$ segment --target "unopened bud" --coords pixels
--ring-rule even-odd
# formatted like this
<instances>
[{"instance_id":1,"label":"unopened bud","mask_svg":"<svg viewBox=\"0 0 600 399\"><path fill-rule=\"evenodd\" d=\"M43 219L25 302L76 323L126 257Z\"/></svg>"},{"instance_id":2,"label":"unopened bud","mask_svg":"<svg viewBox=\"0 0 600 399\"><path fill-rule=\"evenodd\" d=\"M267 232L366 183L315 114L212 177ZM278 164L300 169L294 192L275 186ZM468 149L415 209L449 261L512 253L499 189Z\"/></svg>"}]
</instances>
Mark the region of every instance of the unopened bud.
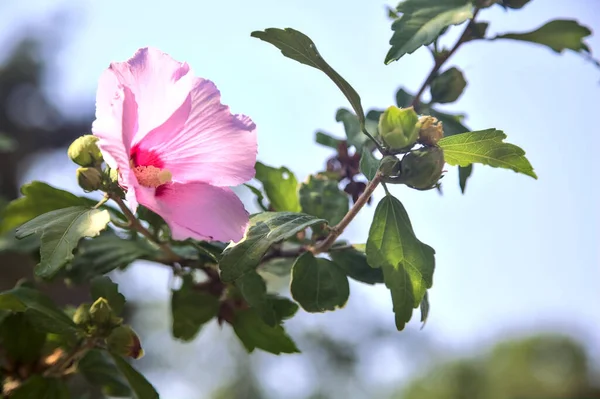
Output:
<instances>
[{"instance_id":1,"label":"unopened bud","mask_svg":"<svg viewBox=\"0 0 600 399\"><path fill-rule=\"evenodd\" d=\"M76 325L80 326L84 326L90 323L91 321L90 308L90 304L84 303L79 306L76 310L73 316L73 320Z\"/></svg>"},{"instance_id":2,"label":"unopened bud","mask_svg":"<svg viewBox=\"0 0 600 399\"><path fill-rule=\"evenodd\" d=\"M443 137L443 127L442 122L439 122L435 117L429 116L423 116L418 119L421 125L419 132L419 142L425 145L431 146L435 146L439 140Z\"/></svg>"},{"instance_id":3,"label":"unopened bud","mask_svg":"<svg viewBox=\"0 0 600 399\"><path fill-rule=\"evenodd\" d=\"M80 187L87 191L94 191L100 189L102 185L102 175L100 171L95 168L89 167L79 167L76 172L77 180Z\"/></svg>"},{"instance_id":4,"label":"unopened bud","mask_svg":"<svg viewBox=\"0 0 600 399\"><path fill-rule=\"evenodd\" d=\"M379 168L384 176L397 176L400 171L400 160L395 156L388 155L383 158L380 163Z\"/></svg>"},{"instance_id":5,"label":"unopened bud","mask_svg":"<svg viewBox=\"0 0 600 399\"><path fill-rule=\"evenodd\" d=\"M103 157L97 145L98 137L91 135L84 135L75 140L70 146L68 150L68 155L71 160L77 164L84 167L97 166L103 162Z\"/></svg>"},{"instance_id":6,"label":"unopened bud","mask_svg":"<svg viewBox=\"0 0 600 399\"><path fill-rule=\"evenodd\" d=\"M440 179L445 161L442 148L436 147L425 147L406 154L401 161L401 179L403 183L412 188L423 190L434 188Z\"/></svg>"},{"instance_id":7,"label":"unopened bud","mask_svg":"<svg viewBox=\"0 0 600 399\"><path fill-rule=\"evenodd\" d=\"M392 150L410 149L417 141L419 130L418 116L413 107L403 108L402 109L391 105L380 117L379 122L379 134L386 145Z\"/></svg>"},{"instance_id":8,"label":"unopened bud","mask_svg":"<svg viewBox=\"0 0 600 399\"><path fill-rule=\"evenodd\" d=\"M100 325L106 325L110 323L113 316L113 312L111 307L106 299L101 297L96 300L91 306L89 312L91 319L95 324Z\"/></svg>"},{"instance_id":9,"label":"unopened bud","mask_svg":"<svg viewBox=\"0 0 600 399\"><path fill-rule=\"evenodd\" d=\"M131 357L135 359L141 358L144 354L139 337L131 327L127 325L123 325L118 327L117 327L111 332L106 341L108 348L111 352L117 353L121 355Z\"/></svg>"}]
</instances>

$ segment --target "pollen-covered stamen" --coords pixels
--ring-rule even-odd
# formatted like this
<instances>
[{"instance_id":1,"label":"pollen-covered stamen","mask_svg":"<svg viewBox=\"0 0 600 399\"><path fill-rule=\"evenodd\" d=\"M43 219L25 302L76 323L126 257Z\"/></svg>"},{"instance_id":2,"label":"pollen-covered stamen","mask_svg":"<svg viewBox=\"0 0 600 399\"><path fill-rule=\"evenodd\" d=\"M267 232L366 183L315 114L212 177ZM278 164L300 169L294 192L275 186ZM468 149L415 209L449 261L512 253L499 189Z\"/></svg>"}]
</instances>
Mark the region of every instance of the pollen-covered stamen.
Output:
<instances>
[{"instance_id":1,"label":"pollen-covered stamen","mask_svg":"<svg viewBox=\"0 0 600 399\"><path fill-rule=\"evenodd\" d=\"M133 168L134 173L140 185L147 187L155 188L160 186L171 181L172 175L170 171L165 169L163 170L154 166L138 166Z\"/></svg>"}]
</instances>

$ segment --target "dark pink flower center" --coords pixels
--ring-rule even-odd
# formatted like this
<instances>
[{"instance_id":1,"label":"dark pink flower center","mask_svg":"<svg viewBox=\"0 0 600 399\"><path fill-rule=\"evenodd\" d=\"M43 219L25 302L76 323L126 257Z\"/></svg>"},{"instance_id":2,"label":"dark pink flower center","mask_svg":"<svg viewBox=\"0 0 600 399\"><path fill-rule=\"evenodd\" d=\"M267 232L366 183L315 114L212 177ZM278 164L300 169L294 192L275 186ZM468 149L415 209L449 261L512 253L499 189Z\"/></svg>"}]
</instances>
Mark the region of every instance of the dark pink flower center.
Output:
<instances>
[{"instance_id":1,"label":"dark pink flower center","mask_svg":"<svg viewBox=\"0 0 600 399\"><path fill-rule=\"evenodd\" d=\"M156 188L165 184L171 182L172 176L171 172L164 168L164 164L158 155L154 152L141 149L136 145L131 149L130 156L130 161L131 167L137 179L139 184L145 187Z\"/></svg>"}]
</instances>

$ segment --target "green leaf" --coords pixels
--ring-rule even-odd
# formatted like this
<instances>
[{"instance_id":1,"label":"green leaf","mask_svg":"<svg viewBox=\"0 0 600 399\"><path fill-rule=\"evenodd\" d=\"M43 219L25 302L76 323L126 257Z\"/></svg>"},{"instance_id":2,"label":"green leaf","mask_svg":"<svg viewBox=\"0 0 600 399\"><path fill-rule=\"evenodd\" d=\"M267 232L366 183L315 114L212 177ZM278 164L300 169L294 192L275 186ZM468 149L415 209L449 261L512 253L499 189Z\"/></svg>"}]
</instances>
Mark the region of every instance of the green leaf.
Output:
<instances>
[{"instance_id":1,"label":"green leaf","mask_svg":"<svg viewBox=\"0 0 600 399\"><path fill-rule=\"evenodd\" d=\"M363 150L361 154L360 162L359 164L360 170L370 181L374 178L378 170L380 162L373 154L372 152L367 150Z\"/></svg>"},{"instance_id":2,"label":"green leaf","mask_svg":"<svg viewBox=\"0 0 600 399\"><path fill-rule=\"evenodd\" d=\"M112 281L108 276L97 276L91 280L91 294L94 301L101 297L107 300L111 308L117 316L122 312L126 302L125 298L118 290L118 285Z\"/></svg>"},{"instance_id":3,"label":"green leaf","mask_svg":"<svg viewBox=\"0 0 600 399\"><path fill-rule=\"evenodd\" d=\"M471 130L461 123L465 115L457 115L440 112L432 108L429 108L427 113L442 122L443 126L444 133L444 137L450 136L463 133L471 131Z\"/></svg>"},{"instance_id":4,"label":"green leaf","mask_svg":"<svg viewBox=\"0 0 600 399\"><path fill-rule=\"evenodd\" d=\"M42 214L58 209L74 206L94 206L96 202L86 198L76 196L66 191L55 188L45 183L36 181L23 185L21 188L22 197L12 201L4 209L0 218L0 234L20 226L24 223L29 221Z\"/></svg>"},{"instance_id":5,"label":"green leaf","mask_svg":"<svg viewBox=\"0 0 600 399\"><path fill-rule=\"evenodd\" d=\"M305 252L296 261L292 270L292 279L290 288L292 296L300 305L305 310L309 312L323 312L329 310L335 310L344 306L348 300L349 294L349 284L346 275L335 263L323 258L315 258L311 252Z\"/></svg>"},{"instance_id":6,"label":"green leaf","mask_svg":"<svg viewBox=\"0 0 600 399\"><path fill-rule=\"evenodd\" d=\"M349 205L347 194L340 190L337 181L318 177L311 175L306 183L302 184L299 191L301 208L304 213L315 216L322 219L327 219L330 225L334 225L340 222L348 211Z\"/></svg>"},{"instance_id":7,"label":"green leaf","mask_svg":"<svg viewBox=\"0 0 600 399\"><path fill-rule=\"evenodd\" d=\"M429 246L418 240L414 232L407 213L400 201L390 195L386 195L378 204L370 230L366 248L367 262L373 267L382 268L385 284L391 292L396 321L397 330L402 330L407 322L411 319L413 309L419 306L425 294L426 290L432 286L435 263L435 251Z\"/></svg>"},{"instance_id":8,"label":"green leaf","mask_svg":"<svg viewBox=\"0 0 600 399\"><path fill-rule=\"evenodd\" d=\"M402 88L401 88L397 91L396 96L396 103L398 107L405 108L411 106L412 102L413 102L414 96L406 91Z\"/></svg>"},{"instance_id":9,"label":"green leaf","mask_svg":"<svg viewBox=\"0 0 600 399\"><path fill-rule=\"evenodd\" d=\"M394 21L392 25L393 35L389 42L392 46L385 59L385 65L399 59L406 54L411 54L422 46L430 44L439 36L444 29L451 25L458 25L473 17L473 4L466 0L406 0L398 5L397 11L403 13L402 17Z\"/></svg>"},{"instance_id":10,"label":"green leaf","mask_svg":"<svg viewBox=\"0 0 600 399\"><path fill-rule=\"evenodd\" d=\"M581 25L576 20L554 20L533 31L525 33L508 33L496 36L490 40L503 39L509 39L529 42L544 45L556 52L560 53L565 50L572 50L576 52L582 52L591 53L588 45L583 42L583 39L592 33L590 29Z\"/></svg>"},{"instance_id":11,"label":"green leaf","mask_svg":"<svg viewBox=\"0 0 600 399\"><path fill-rule=\"evenodd\" d=\"M18 145L18 143L11 137L4 134L0 133L0 153L3 153L12 152L17 149Z\"/></svg>"},{"instance_id":12,"label":"green leaf","mask_svg":"<svg viewBox=\"0 0 600 399\"><path fill-rule=\"evenodd\" d=\"M337 139L328 134L324 133L325 132L318 131L315 136L315 140L317 143L330 148L337 150L342 140Z\"/></svg>"},{"instance_id":13,"label":"green leaf","mask_svg":"<svg viewBox=\"0 0 600 399\"><path fill-rule=\"evenodd\" d=\"M301 208L298 197L298 183L294 174L288 169L284 167L278 168L274 168L257 162L255 166L256 170L256 174L255 178L263 184L264 189L273 209L279 211L299 212Z\"/></svg>"},{"instance_id":14,"label":"green leaf","mask_svg":"<svg viewBox=\"0 0 600 399\"><path fill-rule=\"evenodd\" d=\"M78 370L90 384L101 387L103 394L110 397L131 397L132 393L129 387L119 371L113 363L109 361L104 352L95 349L87 352L85 356L78 362Z\"/></svg>"},{"instance_id":15,"label":"green leaf","mask_svg":"<svg viewBox=\"0 0 600 399\"><path fill-rule=\"evenodd\" d=\"M302 33L291 28L282 29L274 28L269 28L264 31L255 31L251 33L251 37L256 37L273 45L280 49L283 55L304 64L320 70L326 74L339 88L349 101L362 124L364 124L365 119L360 97L348 82L326 63L319 53L313 41L307 36Z\"/></svg>"},{"instance_id":16,"label":"green leaf","mask_svg":"<svg viewBox=\"0 0 600 399\"><path fill-rule=\"evenodd\" d=\"M427 321L430 309L430 305L428 297L428 291L426 291L420 305L421 317L421 321L423 324L422 328L423 327Z\"/></svg>"},{"instance_id":17,"label":"green leaf","mask_svg":"<svg viewBox=\"0 0 600 399\"><path fill-rule=\"evenodd\" d=\"M28 237L20 240L15 237L15 233L16 229L14 229L0 236L0 253L18 253L34 255L39 252L40 242L39 237L33 236Z\"/></svg>"},{"instance_id":18,"label":"green leaf","mask_svg":"<svg viewBox=\"0 0 600 399\"><path fill-rule=\"evenodd\" d=\"M477 22L470 25L467 33L465 37L464 42L475 40L484 39L486 33L489 26L489 22Z\"/></svg>"},{"instance_id":19,"label":"green leaf","mask_svg":"<svg viewBox=\"0 0 600 399\"><path fill-rule=\"evenodd\" d=\"M81 238L97 236L104 229L110 221L110 215L107 210L93 209L81 206L75 206L49 212L39 216L23 225L16 230L16 238L23 238L33 234L41 234L41 246L40 250L41 260L35 269L36 276L48 278L53 276L74 257L73 252Z\"/></svg>"},{"instance_id":20,"label":"green leaf","mask_svg":"<svg viewBox=\"0 0 600 399\"><path fill-rule=\"evenodd\" d=\"M217 316L219 309L219 302L218 298L211 294L194 288L191 276L184 276L182 287L178 290L172 290L171 306L173 322L172 323L172 332L174 337L183 341L190 341L194 339L200 331L202 326Z\"/></svg>"},{"instance_id":21,"label":"green leaf","mask_svg":"<svg viewBox=\"0 0 600 399\"><path fill-rule=\"evenodd\" d=\"M471 175L472 174L473 164L471 164L465 167L459 167L459 183L461 190L461 191L464 195L466 188L466 184L468 179Z\"/></svg>"},{"instance_id":22,"label":"green leaf","mask_svg":"<svg viewBox=\"0 0 600 399\"><path fill-rule=\"evenodd\" d=\"M70 265L68 265L66 269L68 277L76 283L86 282L96 276L106 274L116 269L124 268L136 260L141 259L153 260L159 255L159 251L148 244L147 240L126 240L119 237L111 230L107 230L95 238L81 241L74 258Z\"/></svg>"},{"instance_id":23,"label":"green leaf","mask_svg":"<svg viewBox=\"0 0 600 399\"><path fill-rule=\"evenodd\" d=\"M294 316L299 308L297 304L289 299L273 295L269 295L268 298L275 313L278 324L279 323Z\"/></svg>"},{"instance_id":24,"label":"green leaf","mask_svg":"<svg viewBox=\"0 0 600 399\"><path fill-rule=\"evenodd\" d=\"M73 334L76 330L76 326L70 318L52 302L52 300L37 290L23 286L20 286L7 291L0 293L0 310L8 310L16 312L24 312L32 324L41 331L55 333L60 335L67 334Z\"/></svg>"},{"instance_id":25,"label":"green leaf","mask_svg":"<svg viewBox=\"0 0 600 399\"><path fill-rule=\"evenodd\" d=\"M498 4L504 8L519 9L523 7L531 1L532 0L498 0Z\"/></svg>"},{"instance_id":26,"label":"green leaf","mask_svg":"<svg viewBox=\"0 0 600 399\"><path fill-rule=\"evenodd\" d=\"M266 283L260 275L253 271L249 271L239 278L235 280L235 284L246 301L250 306L256 310L266 324L273 326L277 325L277 318L272 303L268 300Z\"/></svg>"},{"instance_id":27,"label":"green leaf","mask_svg":"<svg viewBox=\"0 0 600 399\"><path fill-rule=\"evenodd\" d=\"M245 183L244 186L246 186L252 193L256 195L256 199L259 206L263 211L268 211L268 207L264 204L264 196L262 192L257 188L249 184Z\"/></svg>"},{"instance_id":28,"label":"green leaf","mask_svg":"<svg viewBox=\"0 0 600 399\"><path fill-rule=\"evenodd\" d=\"M51 378L45 378L38 374L34 374L29 378L20 386L11 393L10 399L70 399L71 397L69 390L65 382L59 379Z\"/></svg>"},{"instance_id":29,"label":"green leaf","mask_svg":"<svg viewBox=\"0 0 600 399\"><path fill-rule=\"evenodd\" d=\"M330 251L329 254L333 262L341 268L345 272L348 277L361 282L369 284L376 284L384 282L382 269L370 267L367 261L365 253L352 248L347 249Z\"/></svg>"},{"instance_id":30,"label":"green leaf","mask_svg":"<svg viewBox=\"0 0 600 399\"><path fill-rule=\"evenodd\" d=\"M232 282L246 273L255 270L263 256L272 244L291 237L309 227L319 224L327 223L324 219L320 219L313 216L299 213L283 212L264 212L250 217L248 229L243 240L228 247L224 252L219 266L221 271L221 279L225 282Z\"/></svg>"},{"instance_id":31,"label":"green leaf","mask_svg":"<svg viewBox=\"0 0 600 399\"><path fill-rule=\"evenodd\" d=\"M286 333L282 326L278 325L273 327L266 324L254 309L245 309L236 313L232 324L234 331L248 352L253 352L256 348L261 349L274 354L287 353L298 353L300 352L293 341Z\"/></svg>"},{"instance_id":32,"label":"green leaf","mask_svg":"<svg viewBox=\"0 0 600 399\"><path fill-rule=\"evenodd\" d=\"M348 144L354 146L358 150L362 149L362 147L370 140L366 135L362 133L361 127L360 120L355 114L348 110L344 108L339 108L336 113L336 122L342 122L347 138Z\"/></svg>"},{"instance_id":33,"label":"green leaf","mask_svg":"<svg viewBox=\"0 0 600 399\"><path fill-rule=\"evenodd\" d=\"M434 78L430 86L432 102L443 103L450 103L456 101L461 95L466 87L467 83L462 73L459 69L452 67Z\"/></svg>"},{"instance_id":34,"label":"green leaf","mask_svg":"<svg viewBox=\"0 0 600 399\"><path fill-rule=\"evenodd\" d=\"M451 165L459 165L465 167L473 163L480 163L495 167L510 169L516 172L525 174L536 179L538 178L531 165L525 156L525 151L515 145L503 142L506 136L502 131L494 129L486 129L488 130L477 131L460 134L441 139L438 144L444 151L445 162Z\"/></svg>"},{"instance_id":35,"label":"green leaf","mask_svg":"<svg viewBox=\"0 0 600 399\"><path fill-rule=\"evenodd\" d=\"M116 354L110 353L117 367L125 378L136 395L137 399L158 399L159 395L153 386L147 381L145 377L136 370L125 360L120 356Z\"/></svg>"},{"instance_id":36,"label":"green leaf","mask_svg":"<svg viewBox=\"0 0 600 399\"><path fill-rule=\"evenodd\" d=\"M3 355L7 357L12 362L29 365L37 361L40 357L44 345L46 341L46 334L35 328L25 313L11 313L6 315L0 326L0 345L3 349Z\"/></svg>"}]
</instances>

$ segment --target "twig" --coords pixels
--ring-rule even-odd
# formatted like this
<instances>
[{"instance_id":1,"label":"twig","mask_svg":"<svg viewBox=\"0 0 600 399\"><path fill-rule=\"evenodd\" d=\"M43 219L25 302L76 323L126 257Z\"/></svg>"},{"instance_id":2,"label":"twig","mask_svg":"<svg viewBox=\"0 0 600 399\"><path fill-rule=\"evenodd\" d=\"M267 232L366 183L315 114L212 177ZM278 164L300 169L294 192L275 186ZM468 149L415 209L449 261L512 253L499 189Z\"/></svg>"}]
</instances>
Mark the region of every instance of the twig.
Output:
<instances>
[{"instance_id":1,"label":"twig","mask_svg":"<svg viewBox=\"0 0 600 399\"><path fill-rule=\"evenodd\" d=\"M87 352L95 347L96 343L94 339L89 338L81 341L67 356L63 358L43 372L43 377L61 377L70 366L75 362L81 359Z\"/></svg>"},{"instance_id":2,"label":"twig","mask_svg":"<svg viewBox=\"0 0 600 399\"><path fill-rule=\"evenodd\" d=\"M480 10L479 8L476 8L473 14L472 18L465 28L463 32L457 42L445 56L435 59L434 67L421 86L414 98L411 104L416 110L420 104L420 99L422 95L427 87L432 81L441 68L445 63L458 49L465 41L471 29Z\"/></svg>"}]
</instances>

